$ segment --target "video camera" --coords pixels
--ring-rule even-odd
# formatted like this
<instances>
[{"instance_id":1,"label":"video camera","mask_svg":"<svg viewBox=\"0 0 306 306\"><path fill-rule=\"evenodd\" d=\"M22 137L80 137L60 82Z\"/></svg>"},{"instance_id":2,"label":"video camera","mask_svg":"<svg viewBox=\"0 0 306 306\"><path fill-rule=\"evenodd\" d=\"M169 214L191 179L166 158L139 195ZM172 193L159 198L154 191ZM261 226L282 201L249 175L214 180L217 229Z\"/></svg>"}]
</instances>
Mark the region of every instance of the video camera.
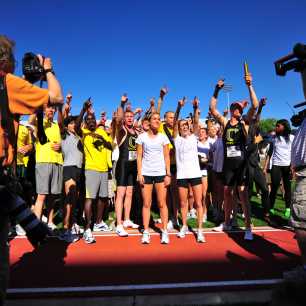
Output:
<instances>
[{"instance_id":1,"label":"video camera","mask_svg":"<svg viewBox=\"0 0 306 306\"><path fill-rule=\"evenodd\" d=\"M296 72L301 72L306 69L306 45L300 44L302 43L297 43L293 49L293 53L281 58L274 62L276 74L280 76L285 76L288 71L293 70ZM293 115L290 120L291 120L293 126L296 127L300 126L303 121L306 117L306 108L298 113ZM306 105L306 101L295 105L294 104L294 108L298 108Z\"/></svg>"},{"instance_id":2,"label":"video camera","mask_svg":"<svg viewBox=\"0 0 306 306\"><path fill-rule=\"evenodd\" d=\"M281 76L285 76L287 72L294 69L295 72L300 72L306 69L306 45L300 44L302 43L298 43L294 46L293 51L294 52L290 54L282 58L281 58L274 62L276 73L277 75Z\"/></svg>"}]
</instances>

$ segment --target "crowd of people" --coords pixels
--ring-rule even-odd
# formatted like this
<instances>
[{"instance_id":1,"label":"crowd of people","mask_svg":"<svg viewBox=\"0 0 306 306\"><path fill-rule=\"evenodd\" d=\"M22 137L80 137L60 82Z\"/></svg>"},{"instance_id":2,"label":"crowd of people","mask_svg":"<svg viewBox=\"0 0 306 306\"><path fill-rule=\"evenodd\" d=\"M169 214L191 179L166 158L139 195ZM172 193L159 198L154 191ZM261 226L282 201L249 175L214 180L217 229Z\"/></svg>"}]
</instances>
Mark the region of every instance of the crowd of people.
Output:
<instances>
[{"instance_id":1,"label":"crowd of people","mask_svg":"<svg viewBox=\"0 0 306 306\"><path fill-rule=\"evenodd\" d=\"M178 229L178 238L184 238L189 229L187 221L192 217L197 219L197 242L204 243L203 225L210 211L214 222L219 224L214 231L228 231L237 225L237 213L241 206L245 224L245 239L253 241L250 200L255 182L262 199L265 220L270 223L270 215L274 213L274 205L277 191L282 181L286 205L285 216L290 217L292 167L290 162L293 137L289 122L284 119L277 121L274 135L267 141L263 139L259 126L261 112L266 102L265 98L258 100L252 84L253 80L250 73L245 73L244 79L251 101L249 109L245 112L248 104L247 100L232 102L229 110L221 114L217 108L218 95L225 85L222 79L217 82L210 101L206 120L200 120L200 101L196 96L192 102L193 111L188 118L180 118L180 112L186 102L186 96L179 100L175 111L166 111L162 121L161 112L168 89L161 88L157 106L152 98L145 113L139 108L133 109L126 94L121 97L120 103L109 121L104 111L97 119L90 99L84 103L79 115L72 116L72 93L67 94L65 105L44 105L43 127L39 132L37 115L33 114L19 125L17 137L17 175L26 185L26 201L39 219L45 219L50 232L56 231L60 239L74 243L82 236L86 244L95 242L94 232L111 230L108 220L110 210L114 207L116 219L115 232L121 237L128 236L128 228L141 229L143 245L150 243L151 206L157 207L161 225L161 244L169 244L169 230ZM59 210L62 217L63 229L59 230L53 219ZM270 171L271 183L270 191L266 173ZM17 224L17 233L23 232Z\"/></svg>"}]
</instances>

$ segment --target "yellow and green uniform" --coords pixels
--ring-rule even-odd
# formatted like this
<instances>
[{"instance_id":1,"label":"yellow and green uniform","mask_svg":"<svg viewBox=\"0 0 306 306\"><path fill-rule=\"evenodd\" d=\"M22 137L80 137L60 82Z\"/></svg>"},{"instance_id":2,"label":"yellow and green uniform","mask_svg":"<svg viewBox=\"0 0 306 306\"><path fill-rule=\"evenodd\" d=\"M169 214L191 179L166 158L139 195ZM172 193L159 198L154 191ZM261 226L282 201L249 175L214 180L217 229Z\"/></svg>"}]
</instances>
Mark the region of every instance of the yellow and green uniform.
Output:
<instances>
[{"instance_id":1,"label":"yellow and green uniform","mask_svg":"<svg viewBox=\"0 0 306 306\"><path fill-rule=\"evenodd\" d=\"M38 140L37 138L36 143L36 163L55 163L61 165L63 164L63 159L62 152L57 152L52 149L51 144L54 143L61 143L61 136L59 127L57 123L55 122L51 122L45 119L44 118L43 124L45 133L47 137L48 142L42 145Z\"/></svg>"},{"instance_id":2,"label":"yellow and green uniform","mask_svg":"<svg viewBox=\"0 0 306 306\"><path fill-rule=\"evenodd\" d=\"M111 153L110 149L105 148L102 142L99 138L94 135L97 134L104 138L105 141L112 142L112 138L102 129L98 128L94 131L91 131L85 128L82 128L83 140L85 160L85 170L92 170L102 172L107 172L110 165Z\"/></svg>"},{"instance_id":3,"label":"yellow and green uniform","mask_svg":"<svg viewBox=\"0 0 306 306\"><path fill-rule=\"evenodd\" d=\"M18 129L17 142L17 150L21 147L32 144L31 134L30 133L28 129L24 125L20 124ZM18 167L19 165L22 166L22 165L26 167L28 162L29 157L24 155L21 153L17 152L17 159L16 159Z\"/></svg>"}]
</instances>

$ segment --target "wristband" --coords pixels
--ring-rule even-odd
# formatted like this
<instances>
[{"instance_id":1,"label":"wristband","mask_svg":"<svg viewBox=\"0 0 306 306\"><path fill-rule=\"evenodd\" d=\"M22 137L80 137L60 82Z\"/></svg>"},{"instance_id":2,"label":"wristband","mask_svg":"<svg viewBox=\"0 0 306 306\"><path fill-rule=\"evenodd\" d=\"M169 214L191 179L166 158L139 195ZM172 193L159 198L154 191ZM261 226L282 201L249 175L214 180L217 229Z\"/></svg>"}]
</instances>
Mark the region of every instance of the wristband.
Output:
<instances>
[{"instance_id":1,"label":"wristband","mask_svg":"<svg viewBox=\"0 0 306 306\"><path fill-rule=\"evenodd\" d=\"M48 72L49 74L49 72L53 74L54 76L55 74L53 70L54 69L47 69L45 70L44 71L44 72L46 76Z\"/></svg>"},{"instance_id":2,"label":"wristband","mask_svg":"<svg viewBox=\"0 0 306 306\"><path fill-rule=\"evenodd\" d=\"M125 102L122 102L121 100L121 106L124 110Z\"/></svg>"},{"instance_id":3,"label":"wristband","mask_svg":"<svg viewBox=\"0 0 306 306\"><path fill-rule=\"evenodd\" d=\"M215 89L213 95L214 98L217 99L219 92L221 89L217 84L215 87Z\"/></svg>"}]
</instances>

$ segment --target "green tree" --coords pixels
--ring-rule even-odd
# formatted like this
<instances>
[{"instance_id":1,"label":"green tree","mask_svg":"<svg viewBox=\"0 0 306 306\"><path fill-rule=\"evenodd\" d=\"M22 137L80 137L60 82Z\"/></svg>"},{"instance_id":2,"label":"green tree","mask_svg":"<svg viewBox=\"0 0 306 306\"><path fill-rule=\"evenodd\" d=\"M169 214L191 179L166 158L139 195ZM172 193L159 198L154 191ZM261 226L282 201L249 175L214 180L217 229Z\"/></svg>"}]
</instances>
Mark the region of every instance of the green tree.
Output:
<instances>
[{"instance_id":1,"label":"green tree","mask_svg":"<svg viewBox=\"0 0 306 306\"><path fill-rule=\"evenodd\" d=\"M273 118L266 118L268 119L264 119L260 120L260 124L259 124L261 132L264 133L266 133L274 129L277 121L277 119Z\"/></svg>"}]
</instances>

